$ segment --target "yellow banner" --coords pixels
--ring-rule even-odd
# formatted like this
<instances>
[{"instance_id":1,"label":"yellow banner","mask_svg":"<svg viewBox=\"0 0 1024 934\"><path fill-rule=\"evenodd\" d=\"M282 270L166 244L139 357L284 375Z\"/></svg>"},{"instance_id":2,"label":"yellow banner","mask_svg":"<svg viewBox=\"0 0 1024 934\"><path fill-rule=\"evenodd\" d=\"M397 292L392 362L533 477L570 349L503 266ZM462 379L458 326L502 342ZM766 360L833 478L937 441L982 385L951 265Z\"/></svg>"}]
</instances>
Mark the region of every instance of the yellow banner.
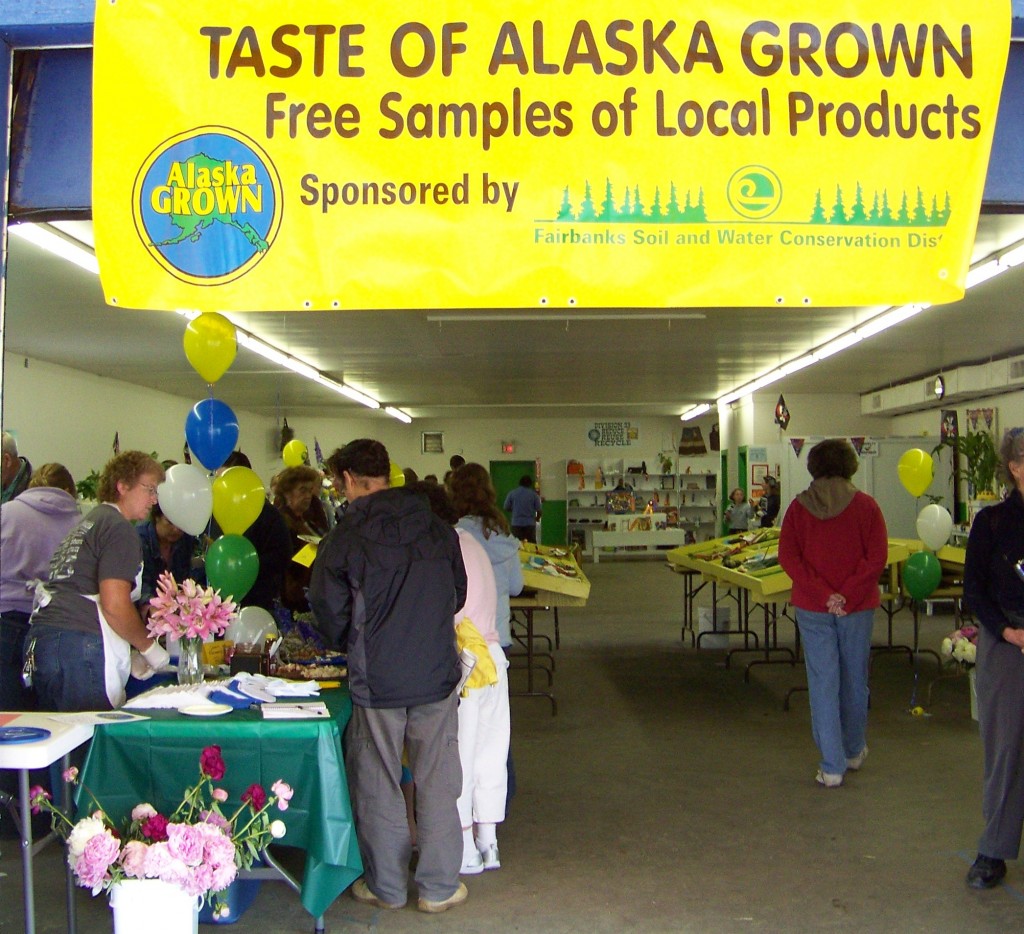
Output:
<instances>
[{"instance_id":1,"label":"yellow banner","mask_svg":"<svg viewBox=\"0 0 1024 934\"><path fill-rule=\"evenodd\" d=\"M722 1L689 18L679 3L593 1L576 8L534 0L362 4L124 0L96 5L94 95L94 220L102 283L108 303L129 307L241 310L396 308L815 306L952 301L963 294L1009 44L1008 2L850 0L842 3Z\"/></svg>"}]
</instances>

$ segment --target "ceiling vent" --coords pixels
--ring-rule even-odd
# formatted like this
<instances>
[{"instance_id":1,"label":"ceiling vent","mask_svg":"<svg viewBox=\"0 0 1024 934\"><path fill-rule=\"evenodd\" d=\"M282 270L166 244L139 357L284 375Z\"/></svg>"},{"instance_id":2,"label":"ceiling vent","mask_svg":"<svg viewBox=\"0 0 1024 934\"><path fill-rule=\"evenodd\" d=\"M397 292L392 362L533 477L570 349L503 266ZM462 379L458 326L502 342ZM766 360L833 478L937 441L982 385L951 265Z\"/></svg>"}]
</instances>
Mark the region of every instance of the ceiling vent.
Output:
<instances>
[{"instance_id":1,"label":"ceiling vent","mask_svg":"<svg viewBox=\"0 0 1024 934\"><path fill-rule=\"evenodd\" d=\"M940 371L929 377L861 395L861 414L890 416L924 409L947 407L957 403L1018 390L1024 385L1024 357L1015 357ZM944 384L944 394L940 399L935 393L936 376L941 374Z\"/></svg>"}]
</instances>

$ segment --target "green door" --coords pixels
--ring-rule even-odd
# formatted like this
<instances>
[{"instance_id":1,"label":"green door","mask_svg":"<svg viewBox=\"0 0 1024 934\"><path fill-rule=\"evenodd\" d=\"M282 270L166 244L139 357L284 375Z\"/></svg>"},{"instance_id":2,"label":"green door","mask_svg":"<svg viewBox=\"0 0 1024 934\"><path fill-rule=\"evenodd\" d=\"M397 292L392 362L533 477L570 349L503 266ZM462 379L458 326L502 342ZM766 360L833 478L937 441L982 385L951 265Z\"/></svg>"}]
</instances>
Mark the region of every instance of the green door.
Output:
<instances>
[{"instance_id":1,"label":"green door","mask_svg":"<svg viewBox=\"0 0 1024 934\"><path fill-rule=\"evenodd\" d=\"M536 461L491 461L489 465L490 475L497 494L497 505L502 509L507 494L517 486L522 476L527 475L536 483ZM510 519L510 513L503 510L507 519Z\"/></svg>"}]
</instances>

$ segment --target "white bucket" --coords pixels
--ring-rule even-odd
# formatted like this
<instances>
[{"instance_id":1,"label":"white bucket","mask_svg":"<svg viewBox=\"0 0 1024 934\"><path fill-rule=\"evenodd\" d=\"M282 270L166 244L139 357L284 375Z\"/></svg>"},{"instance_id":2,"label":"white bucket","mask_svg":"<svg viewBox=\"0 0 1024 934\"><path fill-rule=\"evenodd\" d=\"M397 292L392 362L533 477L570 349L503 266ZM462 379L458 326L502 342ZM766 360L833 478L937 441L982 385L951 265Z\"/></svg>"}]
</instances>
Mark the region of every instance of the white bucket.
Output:
<instances>
[{"instance_id":1,"label":"white bucket","mask_svg":"<svg viewBox=\"0 0 1024 934\"><path fill-rule=\"evenodd\" d=\"M199 899L185 893L179 886L156 879L137 880L128 878L110 889L110 903L113 913L114 934L198 934Z\"/></svg>"},{"instance_id":2,"label":"white bucket","mask_svg":"<svg viewBox=\"0 0 1024 934\"><path fill-rule=\"evenodd\" d=\"M730 613L730 608L719 605L716 614L712 607L698 607L698 632L708 634L700 636L698 644L700 648L713 649L729 649L729 637L724 631L729 629Z\"/></svg>"}]
</instances>

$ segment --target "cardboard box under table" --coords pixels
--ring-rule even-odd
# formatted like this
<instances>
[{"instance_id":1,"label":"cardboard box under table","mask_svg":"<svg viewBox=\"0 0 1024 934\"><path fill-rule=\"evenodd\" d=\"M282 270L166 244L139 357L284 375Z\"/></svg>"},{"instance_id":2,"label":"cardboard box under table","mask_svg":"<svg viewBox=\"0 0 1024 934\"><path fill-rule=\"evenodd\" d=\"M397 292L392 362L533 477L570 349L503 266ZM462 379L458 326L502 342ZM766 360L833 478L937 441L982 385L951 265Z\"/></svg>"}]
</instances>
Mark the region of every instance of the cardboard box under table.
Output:
<instances>
[{"instance_id":1,"label":"cardboard box under table","mask_svg":"<svg viewBox=\"0 0 1024 934\"><path fill-rule=\"evenodd\" d=\"M341 737L352 711L346 685L321 693L332 716L325 718L293 720L265 720L259 710L240 709L216 718L192 718L171 710L141 710L149 719L97 728L81 778L117 822L141 802L149 802L162 812L179 804L183 790L195 782L202 749L211 744L220 745L227 771L219 785L230 793L224 810L234 811L244 790L255 781L267 789L279 778L295 789L287 811L274 814L286 823L287 832L278 844L305 850L305 869L300 883L293 882L270 857L267 868L255 871L255 878L284 880L300 892L302 905L316 920L316 931L323 931L323 915L332 903L362 872L342 754Z\"/></svg>"},{"instance_id":2,"label":"cardboard box under table","mask_svg":"<svg viewBox=\"0 0 1024 934\"><path fill-rule=\"evenodd\" d=\"M554 648L560 645L558 609L564 606L585 606L590 593L590 583L569 550L561 548L523 543L519 555L523 571L524 593L510 599L510 605L513 612L513 638L525 651L521 653L510 653L510 660L514 660L517 654L526 659L527 689L523 691L510 690L510 696L547 697L551 702L553 716L557 711L557 702L552 692L535 689L535 672L540 666L548 676L548 687L552 687L554 663L551 638L535 632L535 613L552 609L554 618ZM536 652L535 643L538 639L547 640L548 652ZM522 630L517 632L515 624L522 616ZM546 659L550 666L538 664Z\"/></svg>"}]
</instances>

